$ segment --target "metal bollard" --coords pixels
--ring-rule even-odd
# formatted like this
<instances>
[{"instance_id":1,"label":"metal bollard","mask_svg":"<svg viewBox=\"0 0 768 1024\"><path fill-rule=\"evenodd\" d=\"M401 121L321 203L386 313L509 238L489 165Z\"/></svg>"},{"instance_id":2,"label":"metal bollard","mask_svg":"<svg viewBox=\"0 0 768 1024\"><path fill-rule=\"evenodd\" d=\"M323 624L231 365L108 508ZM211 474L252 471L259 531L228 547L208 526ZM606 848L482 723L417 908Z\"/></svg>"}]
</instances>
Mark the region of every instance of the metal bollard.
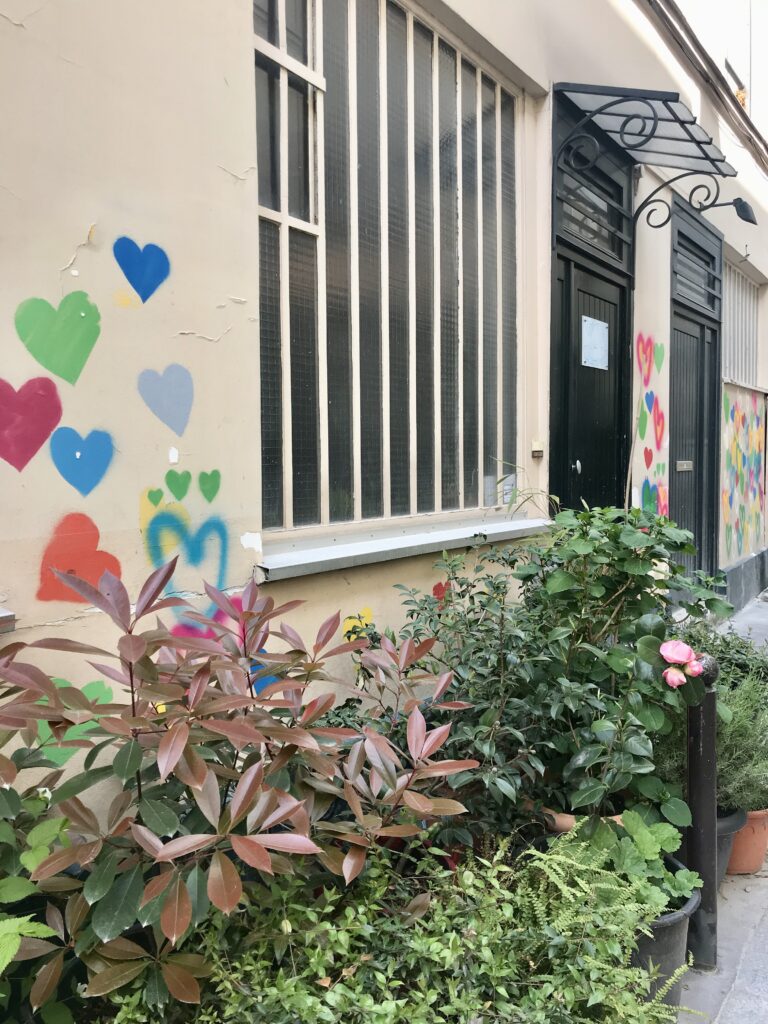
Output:
<instances>
[{"instance_id":1,"label":"metal bollard","mask_svg":"<svg viewBox=\"0 0 768 1024\"><path fill-rule=\"evenodd\" d=\"M698 873L703 881L701 905L690 921L688 947L694 958L694 967L709 971L717 965L717 834L716 695L714 687L719 671L716 660L709 656L703 656L704 670L701 678L707 689L700 705L688 708L687 765L687 797L692 816L692 823L687 836L687 866Z\"/></svg>"}]
</instances>

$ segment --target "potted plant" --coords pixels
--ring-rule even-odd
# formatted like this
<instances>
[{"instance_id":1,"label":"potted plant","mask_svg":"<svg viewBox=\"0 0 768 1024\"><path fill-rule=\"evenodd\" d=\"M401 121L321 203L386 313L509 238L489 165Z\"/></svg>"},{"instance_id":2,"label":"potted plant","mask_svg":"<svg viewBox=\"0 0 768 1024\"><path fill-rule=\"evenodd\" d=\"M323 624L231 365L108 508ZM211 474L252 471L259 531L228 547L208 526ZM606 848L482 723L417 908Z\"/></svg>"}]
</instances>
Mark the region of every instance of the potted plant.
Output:
<instances>
[{"instance_id":1,"label":"potted plant","mask_svg":"<svg viewBox=\"0 0 768 1024\"><path fill-rule=\"evenodd\" d=\"M768 848L768 709L766 705L768 689L760 676L750 672L735 686L722 690L719 696L727 715L718 723L718 778L719 800L726 806L743 808L747 813L746 823L735 835L727 869L729 874L748 874L761 870Z\"/></svg>"},{"instance_id":2,"label":"potted plant","mask_svg":"<svg viewBox=\"0 0 768 1024\"><path fill-rule=\"evenodd\" d=\"M655 995L672 979L676 977L686 962L689 920L700 904L702 879L672 856L680 847L682 838L678 829L666 822L646 821L640 813L630 810L623 813L621 825L604 823L597 828L590 842L607 852L607 864L620 878L628 878L638 884L639 897L645 905L654 908L656 915L647 929L638 934L634 962L655 973L650 994ZM680 983L675 981L662 998L667 1005L678 1006L680 1001Z\"/></svg>"}]
</instances>

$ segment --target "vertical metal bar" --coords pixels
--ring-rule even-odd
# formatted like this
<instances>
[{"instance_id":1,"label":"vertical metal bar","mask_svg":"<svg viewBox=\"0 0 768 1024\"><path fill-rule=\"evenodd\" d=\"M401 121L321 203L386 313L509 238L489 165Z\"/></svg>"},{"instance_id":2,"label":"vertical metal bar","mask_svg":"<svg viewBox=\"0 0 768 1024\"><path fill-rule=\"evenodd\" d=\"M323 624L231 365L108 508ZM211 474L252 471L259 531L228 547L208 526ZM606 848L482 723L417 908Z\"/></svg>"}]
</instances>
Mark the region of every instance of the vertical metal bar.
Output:
<instances>
[{"instance_id":1,"label":"vertical metal bar","mask_svg":"<svg viewBox=\"0 0 768 1024\"><path fill-rule=\"evenodd\" d=\"M456 50L456 157L457 263L458 278L457 301L457 373L458 383L457 394L458 484L458 508L464 509L464 428L463 341L464 332L463 327L464 288L463 275L463 144L462 130L463 124L462 95L462 53Z\"/></svg>"},{"instance_id":2,"label":"vertical metal bar","mask_svg":"<svg viewBox=\"0 0 768 1024\"><path fill-rule=\"evenodd\" d=\"M717 962L717 831L716 788L716 694L713 688L718 672L716 660L705 655L703 679L707 687L703 700L698 706L688 708L687 779L687 795L693 821L687 836L687 866L702 877L701 904L690 920L688 946L698 969L715 969Z\"/></svg>"},{"instance_id":3,"label":"vertical metal bar","mask_svg":"<svg viewBox=\"0 0 768 1024\"><path fill-rule=\"evenodd\" d=\"M497 306L497 359L496 364L497 382L497 396L496 479L498 480L504 475L503 458L503 413L505 397L503 391L503 344L504 326L503 309L504 305L503 282L503 244L502 175L501 127L501 87L497 84L495 88L496 165L496 241L497 245L496 258L497 290L496 298ZM496 504L503 500L503 483L496 485Z\"/></svg>"},{"instance_id":4,"label":"vertical metal bar","mask_svg":"<svg viewBox=\"0 0 768 1024\"><path fill-rule=\"evenodd\" d=\"M319 231L317 239L317 307L318 371L318 410L320 498L320 522L326 525L329 521L329 450L328 395L327 322L325 210L324 93L320 90L314 90L317 125L316 136L316 162L317 218ZM314 21L314 40L315 68L322 73L323 67L323 0L316 0L312 6L314 17L309 24L311 28ZM310 149L310 166L314 163ZM313 13L308 9L308 17Z\"/></svg>"},{"instance_id":5,"label":"vertical metal bar","mask_svg":"<svg viewBox=\"0 0 768 1024\"><path fill-rule=\"evenodd\" d=\"M390 341L389 318L389 228L388 199L388 121L387 98L387 0L379 0L379 172L380 194L380 311L382 426L382 505L384 518L389 518L391 514L391 463L389 349Z\"/></svg>"},{"instance_id":6,"label":"vertical metal bar","mask_svg":"<svg viewBox=\"0 0 768 1024\"><path fill-rule=\"evenodd\" d=\"M362 516L361 455L360 341L359 284L358 182L357 73L356 0L349 0L348 13L348 84L349 148L350 257L350 324L352 392L352 431L354 520L360 521Z\"/></svg>"},{"instance_id":7,"label":"vertical metal bar","mask_svg":"<svg viewBox=\"0 0 768 1024\"><path fill-rule=\"evenodd\" d=\"M280 250L279 254L282 366L282 430L283 440L282 463L283 485L283 527L289 530L293 525L293 476L291 359L290 336L290 302L289 279L290 272L288 211L289 205L288 148L288 72L282 67L279 73L279 86L280 108L279 114L280 158L280 219L279 232ZM283 43L285 38L284 17L279 23L279 35ZM284 15L284 0L280 0Z\"/></svg>"},{"instance_id":8,"label":"vertical metal bar","mask_svg":"<svg viewBox=\"0 0 768 1024\"><path fill-rule=\"evenodd\" d=\"M440 225L440 145L439 112L440 101L439 88L439 43L437 35L433 33L432 98L433 138L433 159L432 163L433 179L433 214L434 218L433 245L434 256L433 260L434 300L433 314L434 346L433 370L434 388L434 431L435 437L434 460L435 473L434 484L434 501L436 513L442 509L442 452L441 447L442 417L441 364L441 272Z\"/></svg>"},{"instance_id":9,"label":"vertical metal bar","mask_svg":"<svg viewBox=\"0 0 768 1024\"><path fill-rule=\"evenodd\" d=\"M477 408L478 449L477 454L478 489L478 508L485 506L484 479L484 291L483 273L484 269L483 230L484 208L483 177L483 126L482 93L482 71L478 64L476 75L477 164L476 169L477 191L477 255L478 321L477 360L478 391Z\"/></svg>"},{"instance_id":10,"label":"vertical metal bar","mask_svg":"<svg viewBox=\"0 0 768 1024\"><path fill-rule=\"evenodd\" d=\"M410 433L414 441L411 446L409 459L410 495L410 513L416 515L418 508L418 487L416 431L417 406L416 389L417 362L416 357L416 258L415 253L416 241L415 218L415 102L414 79L414 20L411 12L407 12L407 78L407 183L408 201L407 206L408 228L408 347L409 417Z\"/></svg>"}]
</instances>

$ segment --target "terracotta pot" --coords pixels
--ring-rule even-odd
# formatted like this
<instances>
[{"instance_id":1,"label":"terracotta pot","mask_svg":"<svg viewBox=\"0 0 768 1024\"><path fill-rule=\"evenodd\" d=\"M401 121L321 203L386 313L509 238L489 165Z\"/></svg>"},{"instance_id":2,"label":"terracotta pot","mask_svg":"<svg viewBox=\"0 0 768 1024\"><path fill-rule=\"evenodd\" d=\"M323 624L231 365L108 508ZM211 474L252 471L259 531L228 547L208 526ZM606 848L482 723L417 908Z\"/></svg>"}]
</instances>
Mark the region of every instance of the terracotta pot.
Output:
<instances>
[{"instance_id":1,"label":"terracotta pot","mask_svg":"<svg viewBox=\"0 0 768 1024\"><path fill-rule=\"evenodd\" d=\"M746 825L735 835L733 846L727 870L728 874L754 874L762 868L768 849L768 809L748 812Z\"/></svg>"},{"instance_id":2,"label":"terracotta pot","mask_svg":"<svg viewBox=\"0 0 768 1024\"><path fill-rule=\"evenodd\" d=\"M571 813L559 812L546 808L542 808L546 826L549 831L559 834L569 832L575 827L577 820L577 816ZM612 820L621 826L622 822L621 815L614 815L602 820Z\"/></svg>"}]
</instances>

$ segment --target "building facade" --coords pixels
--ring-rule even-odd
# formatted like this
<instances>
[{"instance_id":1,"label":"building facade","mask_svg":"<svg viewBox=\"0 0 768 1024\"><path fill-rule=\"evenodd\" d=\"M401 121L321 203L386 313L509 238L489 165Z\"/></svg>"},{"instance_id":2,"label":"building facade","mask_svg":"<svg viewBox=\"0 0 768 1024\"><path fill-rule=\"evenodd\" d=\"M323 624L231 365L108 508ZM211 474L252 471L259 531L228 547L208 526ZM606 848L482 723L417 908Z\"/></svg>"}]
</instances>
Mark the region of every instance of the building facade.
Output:
<instances>
[{"instance_id":1,"label":"building facade","mask_svg":"<svg viewBox=\"0 0 768 1024\"><path fill-rule=\"evenodd\" d=\"M53 567L95 580L106 567L122 577L132 594L152 568L178 553L177 589L199 597L202 579L234 589L256 573L276 597L304 596L306 623L367 607L380 625L402 619L395 583L430 588L436 552L465 546L476 535L509 542L546 527L552 493L567 505L643 503L694 529L700 551L692 567L726 570L733 599L741 603L766 585L765 461L768 246L768 147L672 2L657 0L422 0L119 0L40 5L16 0L0 23L5 158L0 183L0 311L5 324L0 402L0 600L20 640L57 631L94 640L109 627L52 574Z\"/></svg>"}]
</instances>

